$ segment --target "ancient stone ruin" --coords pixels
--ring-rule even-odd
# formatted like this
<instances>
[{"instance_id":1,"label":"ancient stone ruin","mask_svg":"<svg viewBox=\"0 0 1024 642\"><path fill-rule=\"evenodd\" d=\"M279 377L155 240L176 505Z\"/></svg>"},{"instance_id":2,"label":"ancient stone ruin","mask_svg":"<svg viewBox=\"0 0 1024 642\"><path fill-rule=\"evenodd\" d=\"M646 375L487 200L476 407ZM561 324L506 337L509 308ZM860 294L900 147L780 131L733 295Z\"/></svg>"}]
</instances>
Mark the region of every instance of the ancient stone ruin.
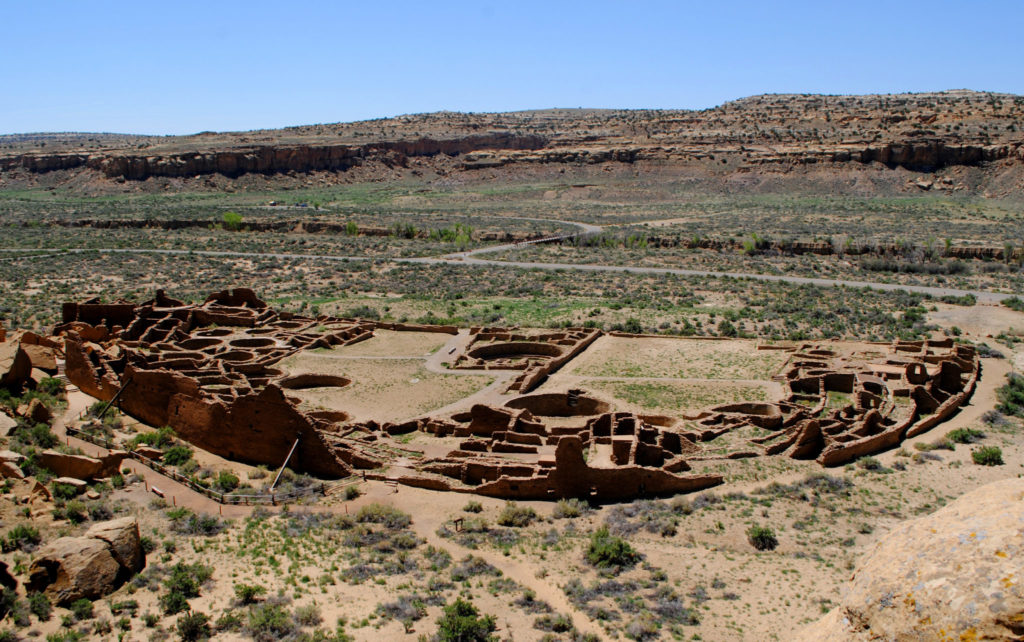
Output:
<instances>
[{"instance_id":1,"label":"ancient stone ruin","mask_svg":"<svg viewBox=\"0 0 1024 642\"><path fill-rule=\"evenodd\" d=\"M720 405L666 416L622 411L598 395L579 389L529 394L601 336L601 330L579 328L556 331L528 331L512 328L470 328L470 340L452 358L450 369L516 371L503 406L476 404L468 410L398 422L351 421L347 412L306 409L290 390L348 387L350 378L323 373L288 375L274 365L300 351L349 345L371 338L377 329L458 334L459 328L400 324L323 316L311 318L273 310L249 289L212 293L201 305L186 304L162 294L144 303L67 303L54 334L63 339L67 376L79 388L98 399L115 400L124 412L152 426L170 425L181 439L227 459L279 467L294 447L289 467L332 479L356 474L424 488L508 498L540 499L570 497L612 500L687 492L722 483L721 475L690 473L694 461L770 456L814 459L824 466L838 465L893 446L936 425L954 413L972 393L981 366L973 348L949 340L860 344L840 350L831 344L759 345L758 350L786 350L786 362L773 378L785 391L781 400ZM457 438L457 447L430 455L404 447L395 437L417 431L425 436Z\"/></svg>"}]
</instances>

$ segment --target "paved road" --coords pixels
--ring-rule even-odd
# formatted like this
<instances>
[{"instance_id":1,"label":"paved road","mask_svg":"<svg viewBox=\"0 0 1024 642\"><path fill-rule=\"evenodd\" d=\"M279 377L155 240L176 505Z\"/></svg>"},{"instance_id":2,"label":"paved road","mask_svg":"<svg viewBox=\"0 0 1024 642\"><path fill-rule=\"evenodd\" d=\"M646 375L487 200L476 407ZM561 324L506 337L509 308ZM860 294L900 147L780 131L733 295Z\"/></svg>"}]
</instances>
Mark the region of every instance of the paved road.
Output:
<instances>
[{"instance_id":1,"label":"paved road","mask_svg":"<svg viewBox=\"0 0 1024 642\"><path fill-rule=\"evenodd\" d=\"M549 220L553 222L579 227L579 232L523 242L491 246L435 257L374 257L284 253L132 248L70 248L64 253L121 253L132 254L193 255L224 258L270 258L291 260L360 261L383 261L395 263L434 265L458 265L482 267L498 267L548 270L625 273L746 279L830 287L870 288L882 291L904 291L940 297L973 295L982 304L997 304L1014 294L952 288L796 276L615 265L505 261L482 259L481 255L515 249L527 245L560 240L572 237L593 235L601 232L602 226L565 220ZM15 253L36 253L46 250L15 248L0 248L0 252ZM25 259L52 257L52 253L28 255Z\"/></svg>"}]
</instances>

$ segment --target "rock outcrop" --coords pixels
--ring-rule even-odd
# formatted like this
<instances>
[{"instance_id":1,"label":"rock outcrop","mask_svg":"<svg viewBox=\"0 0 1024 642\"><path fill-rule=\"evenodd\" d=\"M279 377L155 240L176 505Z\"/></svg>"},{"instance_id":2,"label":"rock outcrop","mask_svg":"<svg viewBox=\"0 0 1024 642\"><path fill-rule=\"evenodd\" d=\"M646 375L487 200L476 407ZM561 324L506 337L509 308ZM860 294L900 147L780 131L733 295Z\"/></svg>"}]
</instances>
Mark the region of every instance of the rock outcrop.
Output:
<instances>
[{"instance_id":1,"label":"rock outcrop","mask_svg":"<svg viewBox=\"0 0 1024 642\"><path fill-rule=\"evenodd\" d=\"M98 458L81 455L71 455L58 452L54 450L45 450L39 456L39 464L59 477L69 477L83 480L87 480L108 477L118 472L122 461L129 455L123 451L113 451Z\"/></svg>"},{"instance_id":2,"label":"rock outcrop","mask_svg":"<svg viewBox=\"0 0 1024 642\"><path fill-rule=\"evenodd\" d=\"M19 388L31 377L32 363L30 357L22 348L19 342L13 340L0 343L0 387L7 388Z\"/></svg>"},{"instance_id":3,"label":"rock outcrop","mask_svg":"<svg viewBox=\"0 0 1024 642\"><path fill-rule=\"evenodd\" d=\"M808 642L896 640L1024 640L1024 498L1024 479L1009 479L978 488L929 516L905 522L886 535L862 558L838 607L800 633L799 639Z\"/></svg>"},{"instance_id":4,"label":"rock outcrop","mask_svg":"<svg viewBox=\"0 0 1024 642\"><path fill-rule=\"evenodd\" d=\"M28 590L46 592L58 605L67 605L81 598L98 599L111 593L145 566L145 556L142 549L137 520L133 516L94 525L83 537L66 537L55 540L39 550L29 569L29 576L26 586Z\"/></svg>"}]
</instances>

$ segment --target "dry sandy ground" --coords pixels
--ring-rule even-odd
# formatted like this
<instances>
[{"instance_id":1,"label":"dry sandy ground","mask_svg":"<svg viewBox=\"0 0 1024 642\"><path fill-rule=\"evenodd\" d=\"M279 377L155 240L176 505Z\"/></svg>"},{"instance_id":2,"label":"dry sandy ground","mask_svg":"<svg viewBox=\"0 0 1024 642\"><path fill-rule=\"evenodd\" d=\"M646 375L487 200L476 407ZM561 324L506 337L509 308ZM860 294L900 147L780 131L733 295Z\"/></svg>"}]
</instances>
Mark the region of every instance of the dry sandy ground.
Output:
<instances>
[{"instance_id":1,"label":"dry sandy ground","mask_svg":"<svg viewBox=\"0 0 1024 642\"><path fill-rule=\"evenodd\" d=\"M378 356L383 357L412 356L425 357L431 355L448 341L452 335L441 333L419 332L405 332L377 329L370 339L354 344L337 348L333 351L342 356Z\"/></svg>"},{"instance_id":2,"label":"dry sandy ground","mask_svg":"<svg viewBox=\"0 0 1024 642\"><path fill-rule=\"evenodd\" d=\"M544 633L532 627L537 616L511 604L528 588L558 612L569 615L580 629L593 632L603 639L623 639L623 630L636 616L622 610L623 602L607 597L594 602L621 618L604 623L589 618L569 600L564 589L576 578L585 586L610 579L638 584L626 597L639 597L647 609L657 604L651 596L659 590L672 590L699 616L700 623L677 628L684 639L723 640L786 640L793 628L816 618L837 601L857 555L901 520L932 511L971 488L1024 471L1024 438L1017 427L1007 432L989 431L983 443L1001 446L1006 464L994 468L971 464L968 445L930 452L940 459L920 458L912 443L928 443L955 427L980 427L980 414L994 403L993 390L1009 369L1005 361L985 360L982 383L972 403L948 423L898 449L877 456L886 469L874 471L852 466L824 471L812 462L753 460L708 464L727 467L728 484L703 497L685 497L686 511L672 512L672 501L605 506L578 519L552 519L552 503L523 502L536 510L541 520L521 531L521 542L506 549L486 543L474 551L436 534L439 527L457 517L475 517L461 509L472 498L484 505L480 516L494 526L504 501L401 487L398 491L377 482L362 485L365 495L351 502L333 496L312 507L292 507L292 514L323 510L350 515L371 502L382 502L413 515L412 529L422 542L411 554L419 560L429 544L447 550L456 561L471 553L502 569L504 576L517 584L511 588L494 587L491 576L479 576L442 592L448 602L461 591L486 613L496 614L502 639L539 640ZM430 605L408 633L399 622L373 617L378 605L422 589L431 578L450 582L450 569L429 572L422 564L416 573L378 576L356 585L342 580L348 549L337 541L317 544L282 537L278 519L265 522L258 540L241 540L246 523L237 519L230 530L211 538L174 535L160 511L147 510L145 492L139 487L119 493L142 521L144 533L162 543L149 564L198 561L215 566L213 580L192 603L194 609L217 616L233 607L233 585L238 582L261 584L291 600L288 609L316 602L328 627L343 616L356 640L409 639L432 633L441 607ZM642 528L625 536L646 557L643 564L614 578L603 578L583 560L587 534L605 522L622 523L622 509L676 520L675 533L665 535ZM799 489L770 490L770 480L786 484L824 472L850 486L841 494ZM775 551L757 552L748 543L744 532L752 524L771 525L780 543ZM140 604L139 612L156 611L156 591L123 589L103 603L135 598ZM148 639L150 631L135 617L129 639ZM162 541L174 541L174 553L164 553ZM173 616L161 622L162 627L173 625ZM319 585L324 574L334 583ZM105 614L108 607L98 603L97 611ZM54 630L55 622L36 628ZM663 638L671 639L666 622ZM636 517L625 521L646 524Z\"/></svg>"},{"instance_id":3,"label":"dry sandy ground","mask_svg":"<svg viewBox=\"0 0 1024 642\"><path fill-rule=\"evenodd\" d=\"M936 304L937 310L928 314L929 322L938 324L944 327L959 327L966 335L976 337L979 342L1003 332L1014 334L1024 333L1024 313L1017 312L1003 306L985 305L967 306L957 306L942 304Z\"/></svg>"},{"instance_id":4,"label":"dry sandy ground","mask_svg":"<svg viewBox=\"0 0 1024 642\"><path fill-rule=\"evenodd\" d=\"M426 358L451 339L450 335L431 333L385 333L358 344L330 350L317 350L304 352L282 361L280 367L290 374L309 373L341 375L353 382L344 388L319 388L291 391L311 407L344 410L354 420L399 421L420 416L458 401L486 387L494 378L484 376L434 373L426 368Z\"/></svg>"},{"instance_id":5,"label":"dry sandy ground","mask_svg":"<svg viewBox=\"0 0 1024 642\"><path fill-rule=\"evenodd\" d=\"M750 340L707 340L680 338L635 338L602 336L583 354L572 361L566 368L567 374L594 377L629 377L742 380L766 380L778 371L788 358L789 353L782 351L758 351L757 342Z\"/></svg>"}]
</instances>

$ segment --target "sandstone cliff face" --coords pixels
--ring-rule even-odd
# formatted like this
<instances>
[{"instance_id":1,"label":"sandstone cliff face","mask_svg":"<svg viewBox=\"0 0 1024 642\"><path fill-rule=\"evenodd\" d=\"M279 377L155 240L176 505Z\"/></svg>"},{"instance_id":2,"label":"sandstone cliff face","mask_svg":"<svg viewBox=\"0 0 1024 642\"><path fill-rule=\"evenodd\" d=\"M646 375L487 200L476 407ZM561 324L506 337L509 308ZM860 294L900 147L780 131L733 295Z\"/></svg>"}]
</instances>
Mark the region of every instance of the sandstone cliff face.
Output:
<instances>
[{"instance_id":1,"label":"sandstone cliff face","mask_svg":"<svg viewBox=\"0 0 1024 642\"><path fill-rule=\"evenodd\" d=\"M978 488L931 515L906 522L882 538L860 561L838 607L802 632L798 639L819 642L861 640L1019 640L1024 638L1024 485L1022 479L1009 479Z\"/></svg>"},{"instance_id":2,"label":"sandstone cliff face","mask_svg":"<svg viewBox=\"0 0 1024 642\"><path fill-rule=\"evenodd\" d=\"M252 173L266 174L287 172L344 171L368 159L383 160L390 164L403 165L407 157L446 155L454 156L484 149L504 149L508 150L541 149L547 142L543 137L534 135L521 136L506 132L491 133L440 140L422 138L415 140L371 143L366 145L323 145L263 146L238 149L180 153L163 155L97 154L22 155L0 159L0 172L20 168L35 172L87 168L101 171L106 177L142 180L153 176L182 177L217 173L231 177Z\"/></svg>"},{"instance_id":3,"label":"sandstone cliff face","mask_svg":"<svg viewBox=\"0 0 1024 642\"><path fill-rule=\"evenodd\" d=\"M750 97L703 111L665 110L561 110L488 114L435 113L365 122L288 128L280 130L171 137L103 137L104 149L85 149L82 140L69 135L63 140L50 140L45 152L27 143L7 145L15 150L0 158L0 173L91 172L106 179L138 181L153 177L184 178L217 174L232 178L250 174L344 172L360 165L401 168L412 158L445 173L511 166L653 162L720 167L724 159L728 168L770 172L774 166L875 163L918 171L935 171L945 167L1024 162L1024 149L1017 127L1024 115L1024 97L962 91L923 94L852 96L771 95Z\"/></svg>"}]
</instances>

